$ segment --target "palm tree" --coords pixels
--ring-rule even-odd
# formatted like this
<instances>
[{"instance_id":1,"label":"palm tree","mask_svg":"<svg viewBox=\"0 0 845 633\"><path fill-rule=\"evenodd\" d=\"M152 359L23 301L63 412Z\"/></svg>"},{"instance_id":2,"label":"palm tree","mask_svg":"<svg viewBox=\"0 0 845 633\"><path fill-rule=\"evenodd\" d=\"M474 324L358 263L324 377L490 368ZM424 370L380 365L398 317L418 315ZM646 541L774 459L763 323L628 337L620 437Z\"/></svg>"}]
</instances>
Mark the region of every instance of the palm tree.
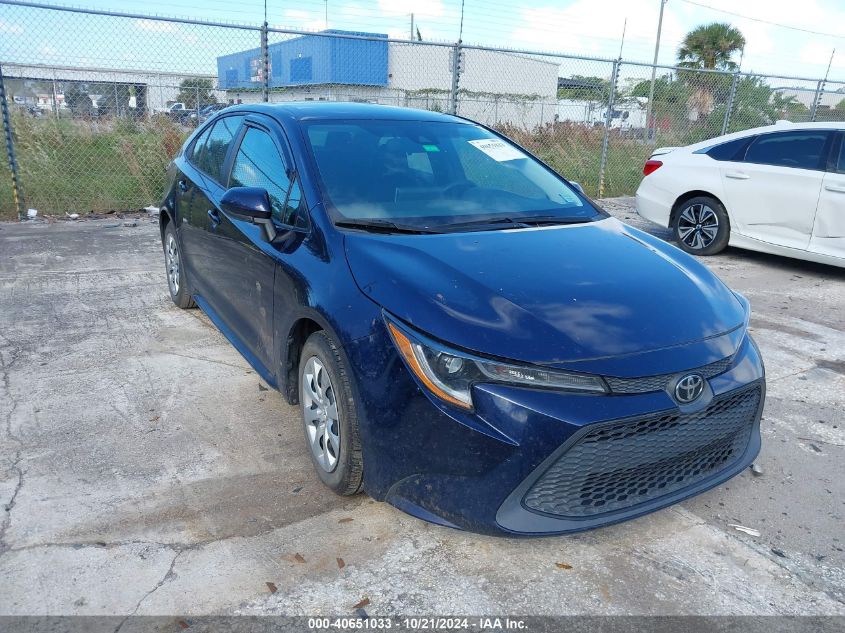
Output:
<instances>
[{"instance_id":1,"label":"palm tree","mask_svg":"<svg viewBox=\"0 0 845 633\"><path fill-rule=\"evenodd\" d=\"M683 67L701 69L711 69L732 71L737 68L737 64L731 60L733 54L744 49L746 41L742 33L736 28L726 23L713 23L697 27L688 33L684 38L678 50L678 65Z\"/></svg>"}]
</instances>

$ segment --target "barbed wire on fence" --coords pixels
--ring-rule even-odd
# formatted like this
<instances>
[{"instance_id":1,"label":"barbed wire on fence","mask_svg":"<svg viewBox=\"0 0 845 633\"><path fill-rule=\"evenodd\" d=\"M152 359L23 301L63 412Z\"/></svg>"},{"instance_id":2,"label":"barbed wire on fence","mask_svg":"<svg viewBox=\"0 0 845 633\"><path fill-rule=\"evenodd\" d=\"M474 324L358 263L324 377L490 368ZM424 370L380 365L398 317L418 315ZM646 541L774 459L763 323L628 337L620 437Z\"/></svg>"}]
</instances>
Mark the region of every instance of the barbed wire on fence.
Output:
<instances>
[{"instance_id":1,"label":"barbed wire on fence","mask_svg":"<svg viewBox=\"0 0 845 633\"><path fill-rule=\"evenodd\" d=\"M845 121L845 81L690 69L648 63L458 43L402 40L384 34L336 30L315 32L108 11L59 7L16 0L1 0L3 33L0 55L8 114L4 123L9 157L0 171L0 214L23 213L28 206L49 213L139 209L157 202L164 186L164 168L191 131L227 104L296 101L359 101L453 113L502 131L596 197L632 195L640 181L642 164L657 146L681 145L786 119L794 121Z\"/></svg>"}]
</instances>

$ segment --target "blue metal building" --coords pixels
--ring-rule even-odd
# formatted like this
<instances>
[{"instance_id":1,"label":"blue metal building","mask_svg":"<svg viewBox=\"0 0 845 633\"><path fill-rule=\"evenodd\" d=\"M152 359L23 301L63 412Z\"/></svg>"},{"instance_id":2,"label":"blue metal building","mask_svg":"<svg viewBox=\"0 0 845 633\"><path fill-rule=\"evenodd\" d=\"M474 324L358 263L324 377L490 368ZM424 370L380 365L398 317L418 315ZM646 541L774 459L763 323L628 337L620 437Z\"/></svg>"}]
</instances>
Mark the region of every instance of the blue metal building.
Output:
<instances>
[{"instance_id":1,"label":"blue metal building","mask_svg":"<svg viewBox=\"0 0 845 633\"><path fill-rule=\"evenodd\" d=\"M386 34L328 30L320 34L301 36L269 45L270 69L270 87L278 87L335 84L370 86L386 86L388 82L388 43ZM263 69L259 48L217 57L219 89L236 89L259 88L263 80ZM365 37L370 39L338 38L330 35L349 35Z\"/></svg>"}]
</instances>

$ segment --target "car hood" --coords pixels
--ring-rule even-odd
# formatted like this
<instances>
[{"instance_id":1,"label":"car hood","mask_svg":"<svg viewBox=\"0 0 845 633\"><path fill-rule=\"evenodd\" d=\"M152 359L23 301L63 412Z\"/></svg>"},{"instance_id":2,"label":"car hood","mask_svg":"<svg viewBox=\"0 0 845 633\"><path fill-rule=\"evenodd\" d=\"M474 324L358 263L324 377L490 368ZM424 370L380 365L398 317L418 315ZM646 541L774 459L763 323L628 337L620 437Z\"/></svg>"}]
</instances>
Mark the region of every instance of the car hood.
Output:
<instances>
[{"instance_id":1,"label":"car hood","mask_svg":"<svg viewBox=\"0 0 845 633\"><path fill-rule=\"evenodd\" d=\"M676 248L616 220L609 218L585 224L510 230L423 235L382 235L353 232L346 233L345 246L349 265L360 290L387 311L430 336L457 347L487 355L533 363L565 365L570 363L665 349L714 338L742 327L746 310L734 294L704 266Z\"/></svg>"}]
</instances>

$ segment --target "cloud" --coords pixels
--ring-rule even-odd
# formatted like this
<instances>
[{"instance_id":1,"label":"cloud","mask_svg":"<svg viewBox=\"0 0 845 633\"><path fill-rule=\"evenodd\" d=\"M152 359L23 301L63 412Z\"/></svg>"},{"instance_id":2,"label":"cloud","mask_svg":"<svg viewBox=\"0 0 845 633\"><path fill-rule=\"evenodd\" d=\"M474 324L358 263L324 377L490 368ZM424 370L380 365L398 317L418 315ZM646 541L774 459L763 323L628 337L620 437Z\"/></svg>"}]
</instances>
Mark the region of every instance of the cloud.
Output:
<instances>
[{"instance_id":1,"label":"cloud","mask_svg":"<svg viewBox=\"0 0 845 633\"><path fill-rule=\"evenodd\" d=\"M650 0L578 0L563 8L551 5L522 9L511 37L514 46L607 57L617 55L626 18L624 56L636 59L646 59L653 51L656 32L658 4ZM662 42L678 41L685 31L679 20L668 10L664 15Z\"/></svg>"},{"instance_id":2,"label":"cloud","mask_svg":"<svg viewBox=\"0 0 845 633\"><path fill-rule=\"evenodd\" d=\"M24 33L24 28L20 25L16 23L5 21L7 20L0 20L0 33L13 34L20 34Z\"/></svg>"},{"instance_id":3,"label":"cloud","mask_svg":"<svg viewBox=\"0 0 845 633\"><path fill-rule=\"evenodd\" d=\"M796 28L836 34L836 26L845 22L845 11L840 0L802 0L798 2L772 2L768 0L745 0L741 3L731 0L710 0L711 9L685 5L689 9L684 18L689 28L709 22L728 22L742 31L747 41L743 63L743 70L753 70L758 72L808 76L819 76L823 74L832 48L838 44L835 38L796 30ZM724 13L717 10L741 14L749 18ZM785 25L794 28L784 28L775 24ZM756 17L768 22L750 19Z\"/></svg>"},{"instance_id":4,"label":"cloud","mask_svg":"<svg viewBox=\"0 0 845 633\"><path fill-rule=\"evenodd\" d=\"M379 10L384 14L390 16L396 16L409 15L414 12L415 17L434 18L441 18L445 16L446 11L441 0L378 0Z\"/></svg>"},{"instance_id":5,"label":"cloud","mask_svg":"<svg viewBox=\"0 0 845 633\"><path fill-rule=\"evenodd\" d=\"M197 43L199 38L195 34L188 31L189 25L172 22L164 20L146 19L136 19L134 22L136 28L149 33L156 33L169 34L191 44Z\"/></svg>"},{"instance_id":6,"label":"cloud","mask_svg":"<svg viewBox=\"0 0 845 633\"><path fill-rule=\"evenodd\" d=\"M316 31L324 30L326 26L323 12L315 12L299 9L286 9L282 14L284 25L277 28L282 28L287 27L299 30ZM332 19L331 6L329 15L330 23Z\"/></svg>"},{"instance_id":7,"label":"cloud","mask_svg":"<svg viewBox=\"0 0 845 633\"><path fill-rule=\"evenodd\" d=\"M811 41L801 49L798 56L800 60L806 64L813 64L826 68L831 59L832 47L825 42L817 41ZM838 52L834 55L831 67L831 73L834 69L839 70L845 70L845 52Z\"/></svg>"}]
</instances>

